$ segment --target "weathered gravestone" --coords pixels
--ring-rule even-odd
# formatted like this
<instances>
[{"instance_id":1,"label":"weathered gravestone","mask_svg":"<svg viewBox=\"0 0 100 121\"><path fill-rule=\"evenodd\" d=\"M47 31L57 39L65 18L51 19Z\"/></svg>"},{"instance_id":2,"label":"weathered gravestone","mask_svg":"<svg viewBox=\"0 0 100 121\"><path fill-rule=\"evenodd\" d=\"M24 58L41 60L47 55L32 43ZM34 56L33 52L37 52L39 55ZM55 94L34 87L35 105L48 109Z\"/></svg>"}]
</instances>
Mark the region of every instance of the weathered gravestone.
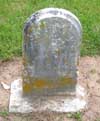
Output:
<instances>
[{"instance_id":1,"label":"weathered gravestone","mask_svg":"<svg viewBox=\"0 0 100 121\"><path fill-rule=\"evenodd\" d=\"M71 103L75 103L74 100L66 101L65 101L68 96L65 95L67 95L75 94L76 92L77 76L77 65L78 65L80 49L79 50L81 39L81 25L78 19L71 13L70 12L63 9L53 8L46 8L35 13L29 18L25 24L24 31L23 53L23 62L24 68L22 78L23 81L22 84L19 84L20 90L21 96L17 97L18 98L20 97L20 102L16 101L18 105L16 109L14 106L15 104L16 103L11 100L10 107L10 111L26 112L49 109L55 111L64 111L62 112L70 111L74 111L73 109L68 109L68 108L73 108L71 107L73 104L69 104L69 102ZM50 100L57 103L56 107L54 107L54 104L50 103L49 104ZM84 100L83 103L78 109L81 109L85 104ZM64 100L65 104L61 104L62 100ZM59 100L55 100L57 95ZM33 100L34 104L30 103L31 101L32 100ZM14 83L12 87L13 88L16 84ZM71 106L69 107L64 106L67 105ZM80 102L78 103L83 102L78 100L78 101ZM63 97L62 97L64 94L65 96ZM37 103L37 107L36 105L35 103ZM59 103L60 105L57 104Z\"/></svg>"}]
</instances>

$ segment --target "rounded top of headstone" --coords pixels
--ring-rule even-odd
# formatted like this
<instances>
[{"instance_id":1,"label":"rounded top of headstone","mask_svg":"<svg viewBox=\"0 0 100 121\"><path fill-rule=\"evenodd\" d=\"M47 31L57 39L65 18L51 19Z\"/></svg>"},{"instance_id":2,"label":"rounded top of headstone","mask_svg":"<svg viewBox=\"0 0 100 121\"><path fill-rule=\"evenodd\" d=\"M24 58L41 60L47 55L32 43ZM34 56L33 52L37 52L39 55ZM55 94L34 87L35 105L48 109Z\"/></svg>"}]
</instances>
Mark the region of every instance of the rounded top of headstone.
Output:
<instances>
[{"instance_id":1,"label":"rounded top of headstone","mask_svg":"<svg viewBox=\"0 0 100 121\"><path fill-rule=\"evenodd\" d=\"M82 30L81 24L79 20L74 14L67 10L60 8L44 8L46 9L42 9L36 12L29 17L26 22L24 28L24 32L26 32L27 28L32 24L30 23L34 23L37 24L41 21L48 18L52 18L57 17L55 18L60 18L64 19L68 21L73 25L74 25L74 26L78 33L81 38Z\"/></svg>"},{"instance_id":2,"label":"rounded top of headstone","mask_svg":"<svg viewBox=\"0 0 100 121\"><path fill-rule=\"evenodd\" d=\"M69 77L76 82L77 74L76 75L77 65L77 61L79 57L79 48L81 41L81 30L82 30L80 22L77 17L70 12L66 10L57 8L45 8L31 15L28 19L25 25L24 30L24 42L23 47L24 63L26 70L27 70L25 74L27 78L27 79L31 80L31 76L33 80L38 78L40 84L41 82L44 86L45 80L48 80L56 83L54 84L57 85L56 81L58 81L58 85L62 84L57 80L59 80L58 78L65 80L63 84L67 83L65 77ZM69 81L68 79L68 85L69 83L70 79ZM37 84L35 86L39 84L37 82Z\"/></svg>"}]
</instances>

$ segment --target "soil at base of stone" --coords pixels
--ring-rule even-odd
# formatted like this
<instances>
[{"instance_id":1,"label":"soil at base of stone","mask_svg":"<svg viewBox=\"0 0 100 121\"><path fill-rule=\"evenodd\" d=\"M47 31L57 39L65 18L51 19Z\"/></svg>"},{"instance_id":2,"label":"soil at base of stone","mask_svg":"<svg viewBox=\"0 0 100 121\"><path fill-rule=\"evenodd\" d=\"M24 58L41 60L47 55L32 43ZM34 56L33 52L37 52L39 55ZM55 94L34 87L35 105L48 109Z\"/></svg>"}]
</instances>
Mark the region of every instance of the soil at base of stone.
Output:
<instances>
[{"instance_id":1,"label":"soil at base of stone","mask_svg":"<svg viewBox=\"0 0 100 121\"><path fill-rule=\"evenodd\" d=\"M5 112L5 110L7 111L8 109L8 105L9 101L10 90L4 89L2 83L1 85L1 81L10 86L11 82L20 77L22 72L22 58L15 58L9 61L4 62L0 61L0 121L75 121L79 120L74 118L76 117L68 118L66 113L59 114L55 113L36 113L26 114L20 115L22 114L12 114L6 115L7 112ZM98 56L96 57L81 57L79 67L79 72L78 83L80 84L86 89L88 97L88 104L87 109L82 112L82 121L100 121L100 57ZM4 116L5 115L7 116Z\"/></svg>"}]
</instances>

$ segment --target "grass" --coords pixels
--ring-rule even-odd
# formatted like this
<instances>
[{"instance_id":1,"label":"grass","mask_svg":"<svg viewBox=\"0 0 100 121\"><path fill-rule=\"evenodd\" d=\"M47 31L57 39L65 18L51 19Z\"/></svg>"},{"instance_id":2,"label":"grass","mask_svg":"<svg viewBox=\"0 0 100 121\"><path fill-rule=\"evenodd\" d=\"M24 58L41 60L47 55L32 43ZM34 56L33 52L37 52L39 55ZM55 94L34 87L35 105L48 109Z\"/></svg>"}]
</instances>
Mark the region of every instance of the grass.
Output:
<instances>
[{"instance_id":1,"label":"grass","mask_svg":"<svg viewBox=\"0 0 100 121\"><path fill-rule=\"evenodd\" d=\"M9 112L7 111L2 111L1 113L0 111L0 116L5 117L9 115Z\"/></svg>"},{"instance_id":2,"label":"grass","mask_svg":"<svg viewBox=\"0 0 100 121\"><path fill-rule=\"evenodd\" d=\"M94 121L100 121L100 118L98 118Z\"/></svg>"},{"instance_id":3,"label":"grass","mask_svg":"<svg viewBox=\"0 0 100 121\"><path fill-rule=\"evenodd\" d=\"M74 113L73 114L71 113L67 114L67 118L72 118L77 120L78 121L82 121L82 113L81 112L78 112Z\"/></svg>"},{"instance_id":4,"label":"grass","mask_svg":"<svg viewBox=\"0 0 100 121\"><path fill-rule=\"evenodd\" d=\"M80 20L82 24L83 30L83 36L81 48L81 54L82 56L87 55L93 56L94 55L100 55L100 1L98 0L0 0L0 59L4 59L3 60L11 58L15 56L21 56L22 52L22 31L24 23L27 20L25 19L31 15L31 14L40 9L48 7L54 7L63 8L69 10L75 14Z\"/></svg>"}]
</instances>

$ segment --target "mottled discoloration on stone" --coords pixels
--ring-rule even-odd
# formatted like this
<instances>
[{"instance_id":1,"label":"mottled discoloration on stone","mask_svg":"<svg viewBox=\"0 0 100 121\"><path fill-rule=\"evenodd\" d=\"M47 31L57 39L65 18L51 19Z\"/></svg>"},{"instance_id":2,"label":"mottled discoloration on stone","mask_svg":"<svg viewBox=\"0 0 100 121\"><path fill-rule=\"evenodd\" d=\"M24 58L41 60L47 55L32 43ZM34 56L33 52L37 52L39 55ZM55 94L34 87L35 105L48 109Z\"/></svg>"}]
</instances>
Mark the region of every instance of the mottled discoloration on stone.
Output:
<instances>
[{"instance_id":1,"label":"mottled discoloration on stone","mask_svg":"<svg viewBox=\"0 0 100 121\"><path fill-rule=\"evenodd\" d=\"M23 54L23 62L24 66L23 77L23 89L24 93L29 92L33 92L37 90L37 89L41 89L41 91L45 91L49 93L48 89L49 91L50 89L53 95L52 88L56 91L66 91L70 89L71 91L75 91L75 88L77 80L77 66L79 55L79 48L81 36L81 26L79 20L71 13L70 12L63 9L52 8L48 8L39 11L32 15L27 21L24 28L24 33Z\"/></svg>"},{"instance_id":2,"label":"mottled discoloration on stone","mask_svg":"<svg viewBox=\"0 0 100 121\"><path fill-rule=\"evenodd\" d=\"M56 95L56 94L52 96L46 96L48 95L43 96L42 94L42 97L40 93L40 95L36 96L38 95L30 96L31 95L27 96L23 96L22 81L21 79L17 79L19 80L14 80L14 81L11 86L11 94L10 98L9 111L12 112L24 113L37 112L37 113L40 112L44 112L42 111L47 112L76 112L81 110L85 107L86 103L84 99L84 95L85 93L84 88L79 87L81 86L76 86L76 90L79 90L75 92L77 96L71 96L73 95L67 96L69 95L64 95L64 92L63 95L59 93L59 96ZM41 91L39 92L41 93ZM36 94L35 92L34 94Z\"/></svg>"},{"instance_id":3,"label":"mottled discoloration on stone","mask_svg":"<svg viewBox=\"0 0 100 121\"><path fill-rule=\"evenodd\" d=\"M71 86L76 84L76 83L73 79L64 77L60 78L58 79L60 80L53 82L51 80L47 79L42 79L44 78L39 79L37 78L31 79L30 78L31 82L27 81L29 82L24 82L23 87L23 91L26 93L32 93L32 91L33 89L38 90L44 91L42 90L44 89L48 89L46 90L50 89L63 88L67 86L65 85Z\"/></svg>"}]
</instances>

